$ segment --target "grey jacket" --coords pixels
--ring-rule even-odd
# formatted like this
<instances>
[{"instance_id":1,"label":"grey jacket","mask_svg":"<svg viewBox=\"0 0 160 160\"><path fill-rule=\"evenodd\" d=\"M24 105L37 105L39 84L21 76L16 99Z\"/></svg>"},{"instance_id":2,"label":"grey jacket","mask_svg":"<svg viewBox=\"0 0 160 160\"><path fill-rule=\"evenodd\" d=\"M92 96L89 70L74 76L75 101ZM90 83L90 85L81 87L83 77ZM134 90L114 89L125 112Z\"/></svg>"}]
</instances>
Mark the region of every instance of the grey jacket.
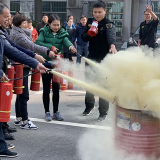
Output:
<instances>
[{"instance_id":1,"label":"grey jacket","mask_svg":"<svg viewBox=\"0 0 160 160\"><path fill-rule=\"evenodd\" d=\"M32 51L36 53L45 54L47 54L47 51L50 50L46 47L38 45L32 42L32 37L31 39L32 35L30 34L32 34L30 30L28 29L26 29L14 26L11 31L10 33L10 37L12 41L16 43L18 45Z\"/></svg>"}]
</instances>

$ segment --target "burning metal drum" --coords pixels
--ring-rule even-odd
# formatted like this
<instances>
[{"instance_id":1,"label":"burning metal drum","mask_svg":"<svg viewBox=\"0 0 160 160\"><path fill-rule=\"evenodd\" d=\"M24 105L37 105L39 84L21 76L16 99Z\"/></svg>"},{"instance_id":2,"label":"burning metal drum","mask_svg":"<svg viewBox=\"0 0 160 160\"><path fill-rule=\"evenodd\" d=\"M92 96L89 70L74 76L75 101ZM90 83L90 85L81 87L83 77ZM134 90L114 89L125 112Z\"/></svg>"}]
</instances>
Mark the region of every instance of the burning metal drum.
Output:
<instances>
[{"instance_id":1,"label":"burning metal drum","mask_svg":"<svg viewBox=\"0 0 160 160\"><path fill-rule=\"evenodd\" d=\"M134 110L127 109L117 106L116 109L116 114L115 133L115 143L117 148L122 149L126 151L131 154L142 154L146 156L154 156L159 159L160 155L160 120L157 118L153 117L149 111L145 112Z\"/></svg>"}]
</instances>

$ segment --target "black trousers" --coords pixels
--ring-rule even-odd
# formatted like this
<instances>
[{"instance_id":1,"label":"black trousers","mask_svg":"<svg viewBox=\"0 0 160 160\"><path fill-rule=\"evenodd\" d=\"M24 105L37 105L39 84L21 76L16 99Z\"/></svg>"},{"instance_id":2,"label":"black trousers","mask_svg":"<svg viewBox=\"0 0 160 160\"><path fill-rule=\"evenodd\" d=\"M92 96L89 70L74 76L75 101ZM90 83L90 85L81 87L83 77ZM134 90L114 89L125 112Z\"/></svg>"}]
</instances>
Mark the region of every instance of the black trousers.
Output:
<instances>
[{"instance_id":1,"label":"black trousers","mask_svg":"<svg viewBox=\"0 0 160 160\"><path fill-rule=\"evenodd\" d=\"M99 109L98 107L100 115L103 116L103 115L107 115L109 107L109 102L101 98L99 98ZM94 107L95 99L93 94L92 93L86 92L85 98L85 102L86 108L88 108L89 109Z\"/></svg>"},{"instance_id":2,"label":"black trousers","mask_svg":"<svg viewBox=\"0 0 160 160\"><path fill-rule=\"evenodd\" d=\"M29 96L28 81L28 77L25 77L23 80L23 86L25 86L23 89L23 93L18 95L17 96L15 104L16 117L22 117L22 121L28 120L28 116L27 105L27 101L29 100ZM25 67L24 69L23 67L23 76L25 76L29 74L30 68Z\"/></svg>"},{"instance_id":3,"label":"black trousers","mask_svg":"<svg viewBox=\"0 0 160 160\"><path fill-rule=\"evenodd\" d=\"M99 98L99 112L101 116L106 115L108 114L109 106L109 102L101 98ZM94 107L95 101L94 94L87 92L86 93L85 98L85 102L86 108L87 108L89 109ZM87 82L87 79L91 79L90 78L89 76L91 71L93 71L94 74L94 69L91 67L86 63L85 62L85 66L90 68L88 69L90 70L86 70L85 77ZM99 63L102 61L100 60L95 60ZM96 76L96 73L95 74Z\"/></svg>"},{"instance_id":4,"label":"black trousers","mask_svg":"<svg viewBox=\"0 0 160 160\"><path fill-rule=\"evenodd\" d=\"M45 73L47 74L42 74L43 90L43 101L45 112L45 113L47 112L51 112L49 111L50 97L50 87L53 75L54 74L48 73L50 74ZM52 97L53 105L53 110L55 114L58 110L59 102L59 94L60 84L58 83L52 82L52 89L53 93Z\"/></svg>"},{"instance_id":5,"label":"black trousers","mask_svg":"<svg viewBox=\"0 0 160 160\"><path fill-rule=\"evenodd\" d=\"M4 135L2 129L2 123L4 122L0 122L0 153L3 152L7 151L8 150L7 145L5 141Z\"/></svg>"}]
</instances>

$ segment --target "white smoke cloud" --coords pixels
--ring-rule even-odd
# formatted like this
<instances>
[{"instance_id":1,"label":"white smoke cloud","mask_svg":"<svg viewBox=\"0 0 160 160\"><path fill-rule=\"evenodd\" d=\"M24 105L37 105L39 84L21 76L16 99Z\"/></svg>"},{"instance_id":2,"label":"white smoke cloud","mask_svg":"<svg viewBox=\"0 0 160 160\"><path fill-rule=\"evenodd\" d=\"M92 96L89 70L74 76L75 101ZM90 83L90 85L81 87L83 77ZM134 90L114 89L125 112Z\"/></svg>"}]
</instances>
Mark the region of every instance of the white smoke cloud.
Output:
<instances>
[{"instance_id":1,"label":"white smoke cloud","mask_svg":"<svg viewBox=\"0 0 160 160\"><path fill-rule=\"evenodd\" d=\"M80 159L83 160L155 160L155 158L154 156L146 157L143 155L131 154L127 154L124 150L118 149L115 148L115 143L114 139L115 139L113 131L97 130L91 130L89 131L88 131L82 135L78 142L78 146L77 146Z\"/></svg>"}]
</instances>

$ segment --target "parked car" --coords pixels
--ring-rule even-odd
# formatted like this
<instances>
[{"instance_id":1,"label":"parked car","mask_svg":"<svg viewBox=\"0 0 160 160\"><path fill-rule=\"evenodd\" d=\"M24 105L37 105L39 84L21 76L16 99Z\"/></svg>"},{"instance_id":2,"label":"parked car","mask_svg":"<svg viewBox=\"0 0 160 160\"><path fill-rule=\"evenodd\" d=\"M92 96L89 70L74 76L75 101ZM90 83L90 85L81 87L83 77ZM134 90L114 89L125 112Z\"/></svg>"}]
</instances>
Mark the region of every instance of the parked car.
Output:
<instances>
[{"instance_id":1,"label":"parked car","mask_svg":"<svg viewBox=\"0 0 160 160\"><path fill-rule=\"evenodd\" d=\"M139 28L140 30L139 26L138 29L134 32L136 33L132 34L128 41L129 42L124 42L121 48L121 49L125 49L132 46L137 46L138 41L139 37ZM157 28L157 32L156 36L157 40L157 42L160 46L160 24Z\"/></svg>"}]
</instances>

